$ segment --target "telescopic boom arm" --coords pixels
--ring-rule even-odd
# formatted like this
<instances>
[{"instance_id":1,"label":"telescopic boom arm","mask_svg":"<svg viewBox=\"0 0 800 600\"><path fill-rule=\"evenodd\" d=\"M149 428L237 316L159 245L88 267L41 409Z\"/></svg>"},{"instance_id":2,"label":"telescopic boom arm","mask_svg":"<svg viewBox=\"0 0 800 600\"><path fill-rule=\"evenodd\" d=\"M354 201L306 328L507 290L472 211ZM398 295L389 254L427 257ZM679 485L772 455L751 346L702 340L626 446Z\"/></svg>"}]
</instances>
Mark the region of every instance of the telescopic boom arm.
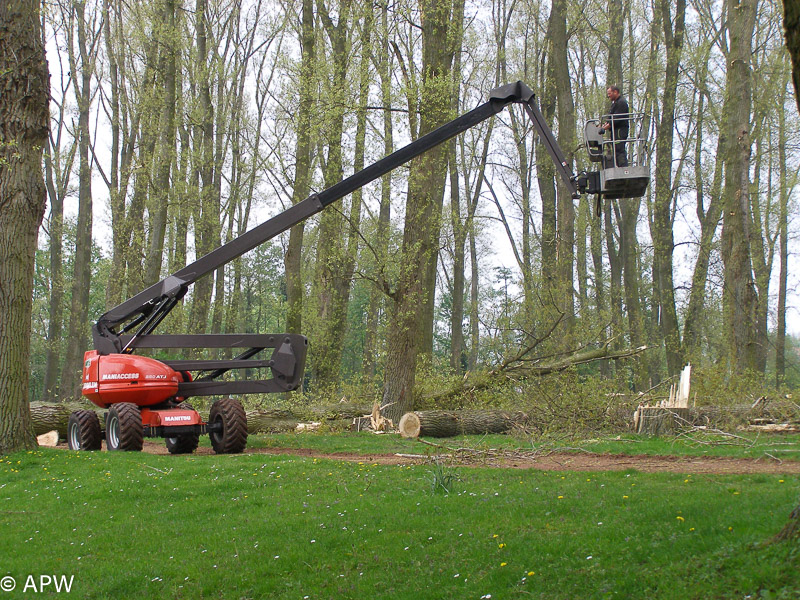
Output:
<instances>
[{"instance_id":1,"label":"telescopic boom arm","mask_svg":"<svg viewBox=\"0 0 800 600\"><path fill-rule=\"evenodd\" d=\"M189 286L200 278L275 237L347 195L438 145L482 122L512 103L522 104L555 164L556 168L573 197L578 197L577 180L535 101L535 94L522 81L494 89L491 93L488 101L336 184L307 198L228 243L221 246L102 315L93 327L93 339L96 350L101 354L130 353L137 347L184 347L163 341L145 340L147 336L154 338L178 338L202 348L201 336L150 336L155 329L187 292ZM250 357L261 349L252 348ZM220 373L237 366L220 369Z\"/></svg>"}]
</instances>

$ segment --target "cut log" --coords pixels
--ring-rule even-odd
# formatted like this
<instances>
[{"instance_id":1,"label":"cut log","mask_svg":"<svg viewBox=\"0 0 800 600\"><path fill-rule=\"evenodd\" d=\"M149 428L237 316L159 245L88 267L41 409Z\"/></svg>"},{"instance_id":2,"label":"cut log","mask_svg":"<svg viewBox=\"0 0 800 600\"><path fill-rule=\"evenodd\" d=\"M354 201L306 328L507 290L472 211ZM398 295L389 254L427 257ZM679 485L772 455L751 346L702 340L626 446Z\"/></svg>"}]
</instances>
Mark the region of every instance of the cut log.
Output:
<instances>
[{"instance_id":1,"label":"cut log","mask_svg":"<svg viewBox=\"0 0 800 600\"><path fill-rule=\"evenodd\" d=\"M57 431L60 438L65 439L67 435L67 426L70 414L76 410L90 408L94 408L87 404L63 403L52 403L34 402L30 404L30 411L35 433L37 436L45 434L53 430ZM101 428L103 425L103 412L95 408L101 421Z\"/></svg>"},{"instance_id":2,"label":"cut log","mask_svg":"<svg viewBox=\"0 0 800 600\"><path fill-rule=\"evenodd\" d=\"M30 406L31 417L34 425L35 435L41 435L53 430L57 430L60 438L65 439L67 435L67 427L69 416L73 411L81 409L92 409L97 413L104 429L104 410L88 404L64 403L53 403L33 402ZM293 431L300 422L306 420L288 410L276 409L260 409L247 412L248 434ZM198 410L204 420L208 419L208 411Z\"/></svg>"},{"instance_id":3,"label":"cut log","mask_svg":"<svg viewBox=\"0 0 800 600\"><path fill-rule=\"evenodd\" d=\"M648 435L668 435L673 434L675 430L690 423L689 408L640 406L637 410L637 414L633 417L637 428L637 433Z\"/></svg>"},{"instance_id":4,"label":"cut log","mask_svg":"<svg viewBox=\"0 0 800 600\"><path fill-rule=\"evenodd\" d=\"M399 431L403 437L414 438L422 436L433 437L450 437L463 434L507 433L514 425L524 425L527 421L527 415L520 412L513 413L499 410L483 411L448 411L433 410L429 411L418 411L406 413L401 419L399 426Z\"/></svg>"},{"instance_id":5,"label":"cut log","mask_svg":"<svg viewBox=\"0 0 800 600\"><path fill-rule=\"evenodd\" d=\"M262 433L273 433L293 431L301 421L299 418L290 411L279 409L261 409L254 411L250 411L246 413L247 421L248 434Z\"/></svg>"}]
</instances>

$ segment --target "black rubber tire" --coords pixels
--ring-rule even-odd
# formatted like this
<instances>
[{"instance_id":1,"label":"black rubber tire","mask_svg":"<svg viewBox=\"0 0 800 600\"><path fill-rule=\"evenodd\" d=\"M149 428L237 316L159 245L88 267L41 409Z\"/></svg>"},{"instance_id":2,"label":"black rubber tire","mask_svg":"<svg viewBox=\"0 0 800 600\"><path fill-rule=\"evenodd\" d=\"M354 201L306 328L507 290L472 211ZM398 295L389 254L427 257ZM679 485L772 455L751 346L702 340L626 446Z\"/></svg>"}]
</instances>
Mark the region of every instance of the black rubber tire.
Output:
<instances>
[{"instance_id":1,"label":"black rubber tire","mask_svg":"<svg viewBox=\"0 0 800 600\"><path fill-rule=\"evenodd\" d=\"M140 411L139 407L131 403L119 403L110 406L106 420L106 444L108 450L117 451L141 451L143 446L143 429Z\"/></svg>"},{"instance_id":2,"label":"black rubber tire","mask_svg":"<svg viewBox=\"0 0 800 600\"><path fill-rule=\"evenodd\" d=\"M240 453L245 449L247 441L247 423L245 411L239 400L232 398L225 398L215 401L211 408L209 418L209 425L221 424L222 428L221 432L210 432L210 438L213 449L218 454L233 454Z\"/></svg>"},{"instance_id":3,"label":"black rubber tire","mask_svg":"<svg viewBox=\"0 0 800 600\"><path fill-rule=\"evenodd\" d=\"M91 410L78 410L71 413L68 420L68 428L67 435L68 445L71 450L100 450L102 441L102 432L97 414Z\"/></svg>"},{"instance_id":4,"label":"black rubber tire","mask_svg":"<svg viewBox=\"0 0 800 600\"><path fill-rule=\"evenodd\" d=\"M169 437L165 438L166 443L166 447L171 454L191 454L198 447L199 441L199 434L193 433L188 434L184 434L173 437ZM191 404L184 402L177 407L184 410L194 410Z\"/></svg>"}]
</instances>

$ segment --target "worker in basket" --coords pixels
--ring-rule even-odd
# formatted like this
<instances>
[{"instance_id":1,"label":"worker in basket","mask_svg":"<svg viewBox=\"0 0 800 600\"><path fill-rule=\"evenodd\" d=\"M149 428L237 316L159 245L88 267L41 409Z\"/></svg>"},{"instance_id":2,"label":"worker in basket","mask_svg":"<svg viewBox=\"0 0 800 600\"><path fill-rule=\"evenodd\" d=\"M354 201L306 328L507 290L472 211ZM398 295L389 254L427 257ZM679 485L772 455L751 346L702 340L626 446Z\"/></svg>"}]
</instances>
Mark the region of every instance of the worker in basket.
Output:
<instances>
[{"instance_id":1,"label":"worker in basket","mask_svg":"<svg viewBox=\"0 0 800 600\"><path fill-rule=\"evenodd\" d=\"M608 114L610 120L605 122L601 126L604 131L610 131L614 149L614 155L613 162L610 156L606 160L605 168L614 167L624 167L628 166L628 161L626 149L629 132L629 124L630 112L628 102L622 95L618 86L613 85L607 88L607 97L611 100L611 104Z\"/></svg>"}]
</instances>

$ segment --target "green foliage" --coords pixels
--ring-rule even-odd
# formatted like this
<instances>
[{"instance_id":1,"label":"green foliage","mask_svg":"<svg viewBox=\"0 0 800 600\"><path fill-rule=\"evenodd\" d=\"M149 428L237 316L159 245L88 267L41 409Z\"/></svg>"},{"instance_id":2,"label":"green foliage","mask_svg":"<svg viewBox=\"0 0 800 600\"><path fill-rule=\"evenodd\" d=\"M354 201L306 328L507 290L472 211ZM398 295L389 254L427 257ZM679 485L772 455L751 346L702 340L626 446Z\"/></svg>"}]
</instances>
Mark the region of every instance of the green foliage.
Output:
<instances>
[{"instance_id":1,"label":"green foliage","mask_svg":"<svg viewBox=\"0 0 800 600\"><path fill-rule=\"evenodd\" d=\"M450 494L453 489L455 484L461 481L456 470L444 464L439 458L433 460L433 465L430 471L431 493L435 493L440 492L446 494Z\"/></svg>"}]
</instances>

